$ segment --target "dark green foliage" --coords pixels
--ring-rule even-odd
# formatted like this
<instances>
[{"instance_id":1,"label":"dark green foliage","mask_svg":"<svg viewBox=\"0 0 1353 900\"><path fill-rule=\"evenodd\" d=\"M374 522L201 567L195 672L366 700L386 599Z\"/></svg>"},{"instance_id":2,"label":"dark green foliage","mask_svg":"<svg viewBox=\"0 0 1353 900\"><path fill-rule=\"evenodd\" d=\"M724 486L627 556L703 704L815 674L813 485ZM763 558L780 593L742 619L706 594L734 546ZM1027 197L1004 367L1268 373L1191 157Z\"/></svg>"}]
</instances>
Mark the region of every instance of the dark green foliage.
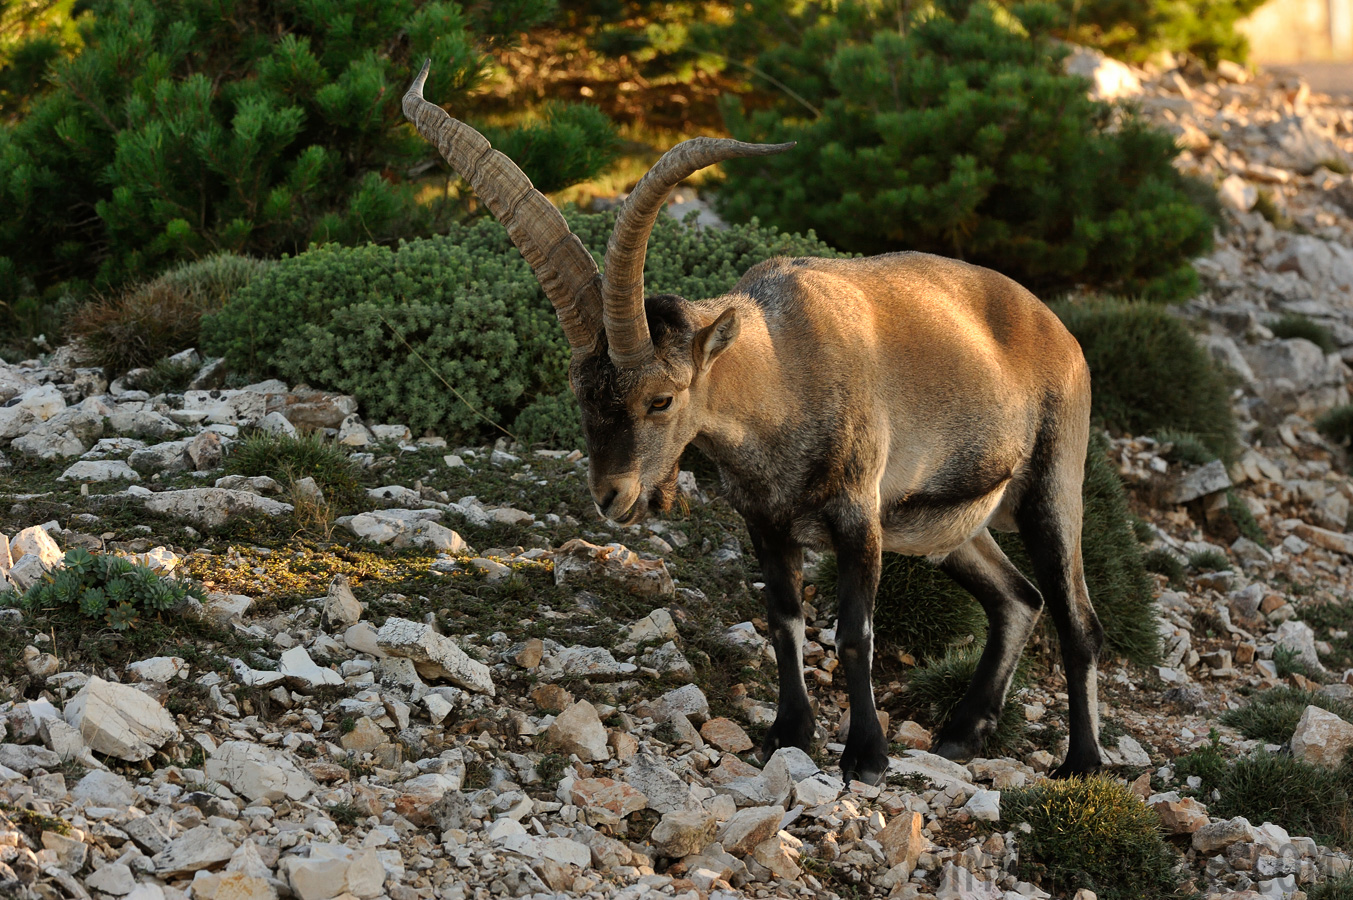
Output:
<instances>
[{"instance_id":1,"label":"dark green foliage","mask_svg":"<svg viewBox=\"0 0 1353 900\"><path fill-rule=\"evenodd\" d=\"M1266 548L1268 544L1267 539L1249 507L1241 497L1232 489L1227 490L1227 513L1231 520L1236 526L1242 536Z\"/></svg>"},{"instance_id":2,"label":"dark green foliage","mask_svg":"<svg viewBox=\"0 0 1353 900\"><path fill-rule=\"evenodd\" d=\"M287 486L302 478L313 477L331 505L346 508L363 499L358 470L345 451L316 431L292 437L256 431L232 446L225 463L226 473L250 476L268 476Z\"/></svg>"},{"instance_id":3,"label":"dark green foliage","mask_svg":"<svg viewBox=\"0 0 1353 900\"><path fill-rule=\"evenodd\" d=\"M1153 664L1159 653L1152 592L1121 481L1107 457L1107 441L1096 433L1089 443L1083 489L1085 510L1082 531L1082 554L1090 598L1105 630L1108 651L1143 665ZM875 632L880 641L925 656L933 656L968 633L981 635L983 615L971 596L924 558L886 554L875 604ZM995 533L996 540L1015 565L1032 580L1032 568L1021 540L1014 534ZM829 563L819 583L826 599L834 599L834 569Z\"/></svg>"},{"instance_id":4,"label":"dark green foliage","mask_svg":"<svg viewBox=\"0 0 1353 900\"><path fill-rule=\"evenodd\" d=\"M881 643L911 653L919 661L936 660L945 655L955 643L974 636L980 641L986 632L986 616L976 600L939 569L921 558L885 553L875 605L875 632ZM819 565L817 581L822 599L830 605L836 602L836 558L832 553Z\"/></svg>"},{"instance_id":5,"label":"dark green foliage","mask_svg":"<svg viewBox=\"0 0 1353 900\"><path fill-rule=\"evenodd\" d=\"M1177 889L1181 879L1174 873L1179 857L1164 841L1157 815L1126 786L1106 776L1040 782L1033 787L1004 791L1001 798L1001 820L1011 826L1026 821L1032 830L1019 836L1019 878L1039 882L1041 887L1058 896L1070 896L1085 887L1104 900L1156 900L1181 896Z\"/></svg>"},{"instance_id":6,"label":"dark green foliage","mask_svg":"<svg viewBox=\"0 0 1353 900\"><path fill-rule=\"evenodd\" d=\"M1194 552L1188 556L1188 565L1195 570L1205 572L1225 571L1231 568L1230 560L1223 552L1214 549Z\"/></svg>"},{"instance_id":7,"label":"dark green foliage","mask_svg":"<svg viewBox=\"0 0 1353 900\"><path fill-rule=\"evenodd\" d=\"M1190 296L1198 286L1190 260L1210 247L1213 221L1170 162L1178 152L1170 136L1085 95L1085 81L1064 74L1065 47L1050 38L1056 17L1048 6L1016 5L1008 12L981 1L916 4L844 2L789 8L774 2L741 5L733 43L747 41L757 86L772 92L772 105L749 113L729 107L728 128L741 140L799 142L795 150L775 156L727 163L728 181L718 197L725 215L735 220L758 218L791 230L814 229L833 245L853 251L924 250L989 266L1036 291L1058 292L1081 284L1172 301Z\"/></svg>"},{"instance_id":8,"label":"dark green foliage","mask_svg":"<svg viewBox=\"0 0 1353 900\"><path fill-rule=\"evenodd\" d=\"M1209 731L1209 742L1175 759L1172 763L1176 779L1182 783L1192 776L1196 776L1201 779L1201 785L1197 792L1199 796L1206 797L1222 782L1228 770L1229 760L1221 748L1219 733L1214 728Z\"/></svg>"},{"instance_id":9,"label":"dark green foliage","mask_svg":"<svg viewBox=\"0 0 1353 900\"><path fill-rule=\"evenodd\" d=\"M76 0L0 0L0 122L10 120L24 111L30 98L43 89L44 77L53 61L76 52L81 43L77 23Z\"/></svg>"},{"instance_id":10,"label":"dark green foliage","mask_svg":"<svg viewBox=\"0 0 1353 900\"><path fill-rule=\"evenodd\" d=\"M0 592L0 606L18 607L29 613L76 610L85 618L123 632L136 624L142 615L157 616L179 606L190 596L201 598L200 592L192 586L159 576L152 569L115 555L94 555L82 547L66 552L62 566L48 574L22 594L12 591Z\"/></svg>"},{"instance_id":11,"label":"dark green foliage","mask_svg":"<svg viewBox=\"0 0 1353 900\"><path fill-rule=\"evenodd\" d=\"M445 0L390 0L375 5L357 0L93 0L84 49L51 69L52 89L34 99L26 115L0 133L0 303L24 294L39 295L60 282L83 278L101 289L151 277L171 263L225 250L268 256L301 251L312 242L387 240L423 233L461 211L455 204L419 204L409 174L437 156L435 150L404 123L399 100L422 59L434 60L427 96L460 110L489 70L488 49L510 43L521 31L554 15L554 0L503 0L465 5ZM548 163L538 182L549 191L603 163L607 144L594 114L556 113L563 130L554 135L547 124L536 135L534 160Z\"/></svg>"},{"instance_id":12,"label":"dark green foliage","mask_svg":"<svg viewBox=\"0 0 1353 900\"><path fill-rule=\"evenodd\" d=\"M1306 894L1307 900L1353 900L1353 876L1344 875L1332 878L1326 881L1306 886L1303 888Z\"/></svg>"},{"instance_id":13,"label":"dark green foliage","mask_svg":"<svg viewBox=\"0 0 1353 900\"><path fill-rule=\"evenodd\" d=\"M1226 711L1221 718L1222 723L1237 728L1245 737L1275 744L1284 744L1290 740L1305 708L1312 705L1329 711L1346 720L1353 716L1353 705L1318 692L1283 686L1259 693L1246 705L1239 709Z\"/></svg>"},{"instance_id":14,"label":"dark green foliage","mask_svg":"<svg viewBox=\"0 0 1353 900\"><path fill-rule=\"evenodd\" d=\"M1264 0L1056 0L1061 16L1058 34L1075 43L1094 46L1117 58L1140 62L1161 50L1189 52L1213 68L1222 59L1245 61L1249 42L1234 26L1263 4Z\"/></svg>"},{"instance_id":15,"label":"dark green foliage","mask_svg":"<svg viewBox=\"0 0 1353 900\"><path fill-rule=\"evenodd\" d=\"M492 434L494 423L522 432L522 439L581 447L577 410L567 385L568 347L554 314L530 270L498 223L482 218L471 223L452 225L447 236L408 242L393 250L374 245L352 248L329 245L283 261L236 294L221 313L204 320L203 346L226 357L234 369L284 378L356 395L365 414L377 420L405 422L417 432L429 428L448 435ZM661 217L649 245L646 279L650 293L674 292L695 300L725 292L752 264L777 255L835 255L815 238L784 235L752 224L718 232L697 229ZM602 255L613 223L613 216L570 213L571 227L595 254Z\"/></svg>"},{"instance_id":16,"label":"dark green foliage","mask_svg":"<svg viewBox=\"0 0 1353 900\"><path fill-rule=\"evenodd\" d=\"M1295 314L1286 314L1268 326L1277 338L1303 338L1315 344L1326 354L1334 352L1339 348L1333 334L1328 327L1303 315Z\"/></svg>"},{"instance_id":17,"label":"dark green foliage","mask_svg":"<svg viewBox=\"0 0 1353 900\"><path fill-rule=\"evenodd\" d=\"M524 123L511 129L486 129L484 133L494 146L529 174L537 188L548 193L587 179L608 166L616 154L619 141L612 123L596 106L552 102L545 105L539 120Z\"/></svg>"},{"instance_id":18,"label":"dark green foliage","mask_svg":"<svg viewBox=\"0 0 1353 900\"><path fill-rule=\"evenodd\" d=\"M1344 446L1349 446L1353 441L1353 404L1346 404L1329 410L1317 418L1315 424L1320 433L1332 442Z\"/></svg>"},{"instance_id":19,"label":"dark green foliage","mask_svg":"<svg viewBox=\"0 0 1353 900\"><path fill-rule=\"evenodd\" d=\"M1081 304L1058 304L1053 308L1079 342L1091 369L1093 416L1111 431L1135 435L1173 431L1193 434L1207 449L1227 463L1234 459L1238 446L1226 377L1191 335L1182 321L1161 307L1147 303L1103 300Z\"/></svg>"},{"instance_id":20,"label":"dark green foliage","mask_svg":"<svg viewBox=\"0 0 1353 900\"><path fill-rule=\"evenodd\" d=\"M982 645L978 642L962 648L952 648L943 656L911 672L905 688L905 699L912 706L923 711L933 729L938 730L948 722L967 689L981 656ZM1028 683L1026 667L1022 661L1012 682L996 731L987 738L985 749L993 755L1001 755L1012 750L1025 733L1026 723L1018 696Z\"/></svg>"},{"instance_id":21,"label":"dark green foliage","mask_svg":"<svg viewBox=\"0 0 1353 900\"><path fill-rule=\"evenodd\" d=\"M154 364L149 370L135 379L134 388L145 391L153 396L161 393L180 392L186 390L197 370L196 366L179 364L168 359L162 359Z\"/></svg>"},{"instance_id":22,"label":"dark green foliage","mask_svg":"<svg viewBox=\"0 0 1353 900\"><path fill-rule=\"evenodd\" d=\"M1185 573L1184 566L1174 554L1164 548L1157 548L1146 552L1143 556L1143 564L1146 571L1166 576L1172 587L1183 587Z\"/></svg>"},{"instance_id":23,"label":"dark green foliage","mask_svg":"<svg viewBox=\"0 0 1353 900\"><path fill-rule=\"evenodd\" d=\"M1167 460L1193 466L1201 466L1217 458L1217 454L1210 449L1194 434L1166 429L1153 435L1161 444L1170 444L1170 449L1162 454Z\"/></svg>"},{"instance_id":24,"label":"dark green foliage","mask_svg":"<svg viewBox=\"0 0 1353 900\"><path fill-rule=\"evenodd\" d=\"M1286 829L1293 835L1308 835L1320 842L1346 846L1353 837L1353 822L1349 821L1348 811L1352 802L1353 773L1346 764L1334 771L1296 759L1292 756L1270 754L1261 750L1252 755L1238 759L1229 767L1217 788L1221 798L1209 804L1209 814L1226 818L1243 816L1253 822L1272 822Z\"/></svg>"},{"instance_id":25,"label":"dark green foliage","mask_svg":"<svg viewBox=\"0 0 1353 900\"><path fill-rule=\"evenodd\" d=\"M1274 663L1277 674L1280 678L1285 678L1290 675L1297 674L1308 677L1312 675L1306 664L1302 659L1298 651L1288 647L1280 646L1274 648L1272 659Z\"/></svg>"}]
</instances>

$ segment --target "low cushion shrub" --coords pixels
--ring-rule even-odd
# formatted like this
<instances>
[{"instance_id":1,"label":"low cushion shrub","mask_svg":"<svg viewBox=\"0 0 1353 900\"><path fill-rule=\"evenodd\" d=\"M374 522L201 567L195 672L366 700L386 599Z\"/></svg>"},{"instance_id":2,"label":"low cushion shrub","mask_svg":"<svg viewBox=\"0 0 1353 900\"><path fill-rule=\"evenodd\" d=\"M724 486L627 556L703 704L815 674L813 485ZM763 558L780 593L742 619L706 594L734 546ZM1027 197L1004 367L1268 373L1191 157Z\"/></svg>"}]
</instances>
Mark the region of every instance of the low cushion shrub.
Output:
<instances>
[{"instance_id":1,"label":"low cushion shrub","mask_svg":"<svg viewBox=\"0 0 1353 900\"><path fill-rule=\"evenodd\" d=\"M1064 74L1065 46L1052 38L1060 17L1047 4L1013 4L1007 9L983 0L960 0L902 6L845 0L836 4L804 4L792 11L775 2L739 4L732 37L749 45L757 87L775 86L768 101L749 113L730 105L728 127L740 140L799 142L790 153L727 163L727 183L718 196L723 213L734 220L760 219L790 230L814 229L836 247L854 251L922 250L961 258L999 270L1038 292L1060 292L1080 284L1167 300L1187 298L1198 286L1191 262L1212 243L1213 217L1196 186L1173 168L1174 140L1125 111L1086 98L1086 81Z\"/></svg>"},{"instance_id":2,"label":"low cushion shrub","mask_svg":"<svg viewBox=\"0 0 1353 900\"><path fill-rule=\"evenodd\" d=\"M279 262L268 273L237 292L220 312L203 322L203 343L209 351L226 356L232 367L261 377L274 376L356 395L365 414L379 421L403 421L417 431L431 429L455 437L494 433L497 424L527 440L582 446L578 413L567 383L568 347L553 311L529 268L497 222L482 218L453 226L447 235L401 243L398 247L327 245ZM646 273L650 293L672 292L697 300L727 291L752 264L779 255L837 255L813 236L788 235L754 224L721 231L702 230L662 217L650 241ZM613 215L571 212L570 225L597 257L602 255L614 221Z\"/></svg>"},{"instance_id":3,"label":"low cushion shrub","mask_svg":"<svg viewBox=\"0 0 1353 900\"><path fill-rule=\"evenodd\" d=\"M1238 452L1234 417L1230 407L1228 378L1194 339L1182 320L1157 305L1101 298L1080 304L1060 303L1052 307L1079 342L1090 368L1092 380L1092 415L1110 431L1135 435L1168 432L1188 432L1220 459L1230 463Z\"/></svg>"},{"instance_id":4,"label":"low cushion shrub","mask_svg":"<svg viewBox=\"0 0 1353 900\"><path fill-rule=\"evenodd\" d=\"M1011 826L1023 822L1031 826L1028 833L1019 835L1018 877L1035 882L1057 896L1070 896L1085 887L1104 900L1158 900L1175 897L1181 879L1175 873L1178 856L1165 842L1157 815L1131 789L1107 776L1044 781L1029 787L1001 792L1001 820Z\"/></svg>"}]
</instances>

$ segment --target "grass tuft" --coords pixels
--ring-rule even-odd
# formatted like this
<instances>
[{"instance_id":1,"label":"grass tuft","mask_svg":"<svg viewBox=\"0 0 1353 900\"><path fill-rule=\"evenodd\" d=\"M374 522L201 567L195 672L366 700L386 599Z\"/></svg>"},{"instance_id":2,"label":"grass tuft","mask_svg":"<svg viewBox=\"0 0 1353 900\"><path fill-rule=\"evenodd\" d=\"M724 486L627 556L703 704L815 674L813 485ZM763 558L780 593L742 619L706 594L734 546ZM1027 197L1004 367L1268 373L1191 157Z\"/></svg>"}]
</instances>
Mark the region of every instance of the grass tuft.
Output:
<instances>
[{"instance_id":1,"label":"grass tuft","mask_svg":"<svg viewBox=\"0 0 1353 900\"><path fill-rule=\"evenodd\" d=\"M1059 896L1069 896L1085 887L1104 900L1161 900L1178 896L1180 880L1174 871L1179 857L1164 841L1157 815L1125 785L1103 776L1042 782L1032 787L1002 792L1002 820L1012 825L1027 821L1032 831L1019 837L1018 876L1025 880L1040 882L1041 887Z\"/></svg>"},{"instance_id":2,"label":"grass tuft","mask_svg":"<svg viewBox=\"0 0 1353 900\"><path fill-rule=\"evenodd\" d=\"M1227 818L1243 816L1253 823L1272 822L1288 830L1291 834L1311 836L1320 842L1346 846L1353 835L1353 824L1350 820L1350 787L1353 782L1353 771L1346 765L1335 771L1285 755L1270 754L1261 750L1250 756L1237 759L1227 770L1217 787L1221 798L1208 805L1210 814Z\"/></svg>"},{"instance_id":3,"label":"grass tuft","mask_svg":"<svg viewBox=\"0 0 1353 900\"><path fill-rule=\"evenodd\" d=\"M949 721L968 688L981 655L982 648L978 643L962 648L953 648L941 658L913 671L905 689L905 696L910 705L916 708L935 730L943 728ZM1027 725L1017 697L1027 684L1027 667L1022 660L1012 682L996 731L987 738L987 750L993 753L1011 751L1024 735Z\"/></svg>"},{"instance_id":4,"label":"grass tuft","mask_svg":"<svg viewBox=\"0 0 1353 900\"><path fill-rule=\"evenodd\" d=\"M1306 707L1313 705L1333 713L1346 721L1353 720L1353 704L1335 699L1319 692L1283 686L1258 693L1246 706L1236 710L1229 710L1222 715L1221 722L1240 731L1245 737L1273 744L1283 744L1289 741ZM1279 653L1274 653L1275 663Z\"/></svg>"},{"instance_id":5,"label":"grass tuft","mask_svg":"<svg viewBox=\"0 0 1353 900\"><path fill-rule=\"evenodd\" d=\"M1353 442L1353 404L1345 404L1329 410L1316 419L1315 424L1318 431L1332 442L1346 447Z\"/></svg>"},{"instance_id":6,"label":"grass tuft","mask_svg":"<svg viewBox=\"0 0 1353 900\"><path fill-rule=\"evenodd\" d=\"M1196 571L1207 572L1225 571L1231 568L1231 562L1224 552L1212 549L1197 551L1188 555L1188 565Z\"/></svg>"},{"instance_id":7,"label":"grass tuft","mask_svg":"<svg viewBox=\"0 0 1353 900\"><path fill-rule=\"evenodd\" d=\"M324 494L329 506L346 509L360 502L362 493L358 470L341 447L316 432L293 437L257 431L232 447L225 465L228 474L271 477L284 485L290 486L300 479L312 476Z\"/></svg>"},{"instance_id":8,"label":"grass tuft","mask_svg":"<svg viewBox=\"0 0 1353 900\"><path fill-rule=\"evenodd\" d=\"M1269 326L1275 337L1286 339L1302 338L1314 343L1326 354L1333 353L1339 348L1330 328L1303 315L1288 313Z\"/></svg>"},{"instance_id":9,"label":"grass tuft","mask_svg":"<svg viewBox=\"0 0 1353 900\"><path fill-rule=\"evenodd\" d=\"M1183 587L1185 571L1184 566L1174 554L1163 548L1156 548L1145 553L1143 557L1143 563L1147 571L1166 576L1171 586L1176 588Z\"/></svg>"}]
</instances>

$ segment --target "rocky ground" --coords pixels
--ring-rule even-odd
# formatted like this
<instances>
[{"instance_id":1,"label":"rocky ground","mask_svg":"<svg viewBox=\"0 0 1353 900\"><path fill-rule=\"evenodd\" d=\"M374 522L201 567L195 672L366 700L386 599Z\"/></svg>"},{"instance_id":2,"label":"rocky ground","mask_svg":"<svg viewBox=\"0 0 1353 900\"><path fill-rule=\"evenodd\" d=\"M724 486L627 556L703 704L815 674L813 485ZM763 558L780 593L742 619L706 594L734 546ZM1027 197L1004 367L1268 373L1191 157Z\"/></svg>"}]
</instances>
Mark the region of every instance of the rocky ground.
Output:
<instances>
[{"instance_id":1,"label":"rocky ground","mask_svg":"<svg viewBox=\"0 0 1353 900\"><path fill-rule=\"evenodd\" d=\"M683 511L624 529L599 521L587 496L581 452L453 447L395 424L364 423L353 399L271 382L225 390L221 362L185 354L189 389L153 396L78 365L67 350L0 368L0 580L25 590L75 548L122 554L204 591L122 631L70 609L48 609L44 619L0 609L0 892L26 898L454 900L502 896L975 898L1049 897L1015 875L1021 829L1001 819L1001 792L1035 782L1058 760L1066 699L1058 667L1043 641L1032 685L1017 698L1031 732L1016 756L957 764L929 754L930 733L909 716L906 660L880 659L875 683L895 752L885 785L842 784L836 762L846 703L827 617L809 587L808 679L818 710L821 752L781 751L763 763L750 751L774 715L774 672L745 533L712 484L683 474ZM1112 452L1160 548L1183 559L1214 549L1227 565L1158 585L1163 664L1149 671L1110 662L1100 690L1110 766L1156 808L1182 854L1183 875L1207 898L1289 897L1350 867L1347 853L1262 821L1213 819L1170 763L1216 734L1228 753L1255 747L1217 719L1257 690L1287 682L1343 698L1353 692L1353 615L1338 619L1353 579L1348 460L1310 426L1313 416L1347 400L1353 349L1353 187L1347 174L1353 114L1294 83L1255 82L1237 68L1207 79L1189 69L1144 74L1090 59L1102 93L1133 97L1188 148L1180 166L1219 181L1228 225L1211 257L1197 261L1207 290L1182 308L1209 349L1235 371L1245 451L1235 466L1184 467L1150 438L1115 439ZM361 476L345 487L234 472L229 460L250 432L290 434L324 428L346 449ZM1353 741L1353 726L1311 707L1287 750L1307 760L1336 761ZM1208 536L1208 515L1229 486L1250 506L1268 543ZM1286 312L1326 323L1342 349L1328 355L1304 338L1276 339L1268 326Z\"/></svg>"}]
</instances>

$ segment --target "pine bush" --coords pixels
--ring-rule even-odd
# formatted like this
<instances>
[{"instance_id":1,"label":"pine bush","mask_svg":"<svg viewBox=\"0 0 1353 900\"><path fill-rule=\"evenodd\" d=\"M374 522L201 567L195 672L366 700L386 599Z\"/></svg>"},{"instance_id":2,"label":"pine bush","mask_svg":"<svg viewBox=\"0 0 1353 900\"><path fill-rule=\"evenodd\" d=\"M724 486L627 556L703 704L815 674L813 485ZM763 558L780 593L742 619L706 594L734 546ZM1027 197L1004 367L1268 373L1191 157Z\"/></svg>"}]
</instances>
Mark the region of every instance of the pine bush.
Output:
<instances>
[{"instance_id":1,"label":"pine bush","mask_svg":"<svg viewBox=\"0 0 1353 900\"><path fill-rule=\"evenodd\" d=\"M1140 62L1161 50L1191 53L1213 69L1221 58L1244 62L1248 51L1248 42L1235 25L1263 4L1265 0L1105 0L1058 0L1062 24L1057 30L1058 35L1075 43L1091 45L1117 58Z\"/></svg>"},{"instance_id":2,"label":"pine bush","mask_svg":"<svg viewBox=\"0 0 1353 900\"><path fill-rule=\"evenodd\" d=\"M501 424L528 441L581 446L577 407L567 386L568 347L556 319L533 274L498 223L482 217L467 224L453 224L446 235L402 243L397 247L327 245L282 261L235 294L220 312L204 320L203 347L226 358L234 369L355 394L367 416L451 435L485 435ZM663 217L650 240L646 277L650 293L672 292L695 300L724 293L754 263L779 255L835 255L812 236L787 235L753 224L722 231L701 230ZM602 256L614 215L571 213L569 224L595 255Z\"/></svg>"},{"instance_id":3,"label":"pine bush","mask_svg":"<svg viewBox=\"0 0 1353 900\"><path fill-rule=\"evenodd\" d=\"M1148 303L1101 300L1078 305L1057 303L1054 309L1081 346L1091 371L1093 416L1112 432L1140 435L1170 431L1190 433L1224 462L1232 462L1238 449L1234 418L1230 407L1228 379L1191 335L1183 321L1162 308Z\"/></svg>"},{"instance_id":4,"label":"pine bush","mask_svg":"<svg viewBox=\"0 0 1353 900\"><path fill-rule=\"evenodd\" d=\"M1065 75L1061 64L1068 50L1050 37L1058 18L1051 6L1015 5L1008 10L983 0L960 0L916 6L845 0L791 12L780 2L752 3L740 14L775 42L757 55L751 69L780 89L767 109L727 108L728 128L741 140L799 142L795 150L771 157L729 162L727 182L718 196L725 215L737 221L756 217L788 230L814 229L834 246L860 253L910 249L963 258L1001 271L1036 291L1055 292L1082 284L1168 300L1189 296L1198 286L1190 260L1209 248L1214 220L1171 164L1177 150L1171 137L1124 111L1087 99L1085 80Z\"/></svg>"},{"instance_id":5,"label":"pine bush","mask_svg":"<svg viewBox=\"0 0 1353 900\"><path fill-rule=\"evenodd\" d=\"M1089 444L1083 488L1084 506L1082 553L1089 596L1105 630L1108 651L1145 666L1158 661L1159 645L1151 586L1121 480L1107 457L1107 441L1096 433ZM886 554L875 603L875 632L880 642L931 660L944 653L945 649L972 633L980 639L985 633L985 616L971 595L924 558ZM993 533L996 540L1013 563L1033 581L1032 566L1018 534ZM818 581L824 599L835 601L834 565L827 563Z\"/></svg>"},{"instance_id":6,"label":"pine bush","mask_svg":"<svg viewBox=\"0 0 1353 900\"><path fill-rule=\"evenodd\" d=\"M51 89L32 98L26 113L0 132L0 303L43 294L57 284L81 279L101 289L151 277L171 264L225 250L263 257L302 251L312 242L390 242L402 236L424 234L463 211L448 199L420 205L414 177L432 167L448 173L432 147L404 123L399 98L425 56L434 60L427 96L460 110L490 69L488 51L554 14L554 0L508 0L464 5L446 0L391 0L376 4L353 0L92 0L84 49L50 69ZM550 192L607 164L613 138L598 113L557 109L529 133L539 187Z\"/></svg>"}]
</instances>

